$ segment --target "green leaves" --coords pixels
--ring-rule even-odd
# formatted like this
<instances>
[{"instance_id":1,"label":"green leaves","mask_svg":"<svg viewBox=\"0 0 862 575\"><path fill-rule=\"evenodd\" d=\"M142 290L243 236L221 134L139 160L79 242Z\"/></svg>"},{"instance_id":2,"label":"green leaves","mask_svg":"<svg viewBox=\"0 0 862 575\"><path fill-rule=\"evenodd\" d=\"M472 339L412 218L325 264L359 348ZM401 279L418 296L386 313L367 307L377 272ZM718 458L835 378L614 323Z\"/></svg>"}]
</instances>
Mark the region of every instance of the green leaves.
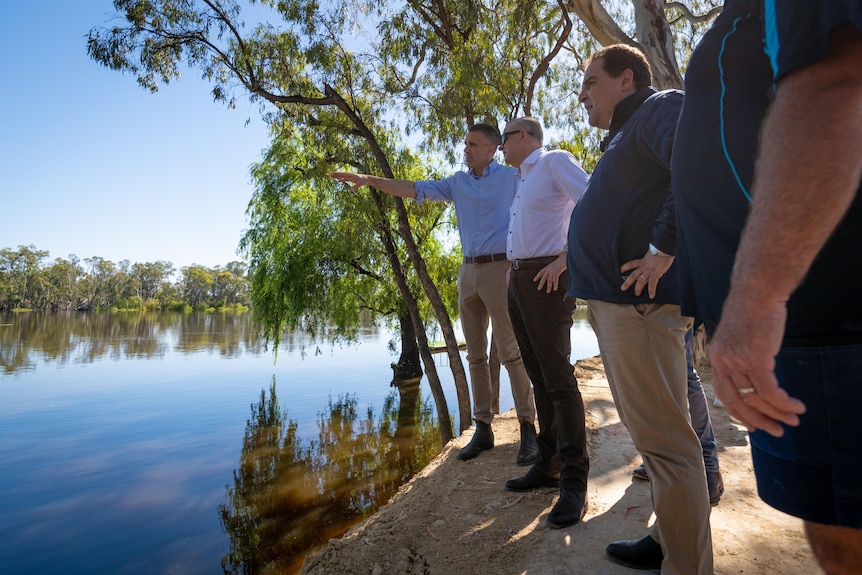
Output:
<instances>
[{"instance_id":1,"label":"green leaves","mask_svg":"<svg viewBox=\"0 0 862 575\"><path fill-rule=\"evenodd\" d=\"M459 164L465 127L478 121L498 125L525 113L542 118L589 167L595 160L595 132L587 128L577 101L582 60L602 41L632 41L636 31L643 43L672 29L682 35L674 50L685 54L717 1L699 0L658 4L654 0L525 2L518 0L414 0L372 3L362 0L114 0L122 25L92 29L88 38L88 54L108 68L134 74L141 85L151 91L178 77L185 66L198 70L212 85L215 99L231 104L241 95L257 101L272 126L272 145L252 171L256 190L248 206L249 228L240 243L249 259L254 307L267 335L277 342L285 327L315 332L331 321L348 338L364 313L389 314L405 296L424 292L428 299L418 298L420 311L430 317L429 302L435 305L434 316L442 324L448 320L437 298L441 296L450 315L456 313L453 296L458 255L445 246L452 231L452 215L441 205L401 204L367 189L352 192L333 182L327 173L345 169L409 179L432 177L431 163ZM653 46L650 58L673 62L674 54ZM422 268L427 266L433 282L431 286ZM246 28L243 17L255 20ZM670 27L665 12L675 19Z\"/></svg>"}]
</instances>

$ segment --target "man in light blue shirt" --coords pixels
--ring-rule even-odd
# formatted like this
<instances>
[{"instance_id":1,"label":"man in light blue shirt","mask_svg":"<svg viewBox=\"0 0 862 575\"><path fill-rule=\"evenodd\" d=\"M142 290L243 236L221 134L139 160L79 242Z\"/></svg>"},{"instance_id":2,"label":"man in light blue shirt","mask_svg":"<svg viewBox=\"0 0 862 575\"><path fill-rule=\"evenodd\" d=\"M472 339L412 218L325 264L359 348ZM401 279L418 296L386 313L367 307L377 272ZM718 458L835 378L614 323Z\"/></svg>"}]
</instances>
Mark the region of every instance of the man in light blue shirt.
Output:
<instances>
[{"instance_id":1,"label":"man in light blue shirt","mask_svg":"<svg viewBox=\"0 0 862 575\"><path fill-rule=\"evenodd\" d=\"M460 460L470 460L494 446L492 427L494 394L492 388L488 355L488 326L490 321L499 358L508 371L516 411L520 422L521 442L517 460L518 465L533 465L538 451L534 424L535 407L531 385L523 364L508 312L506 274L509 266L506 253L509 224L509 210L516 192L518 182L515 168L496 163L493 156L502 139L496 127L486 124L476 124L469 127L465 140L465 162L469 169L437 181L413 181L384 178L362 174L333 173L332 177L339 181L351 183L353 189L368 185L391 195L423 201L452 201L455 207L464 260L459 272L458 288L461 322L466 342L474 405L475 432L470 442L457 454Z\"/></svg>"}]
</instances>

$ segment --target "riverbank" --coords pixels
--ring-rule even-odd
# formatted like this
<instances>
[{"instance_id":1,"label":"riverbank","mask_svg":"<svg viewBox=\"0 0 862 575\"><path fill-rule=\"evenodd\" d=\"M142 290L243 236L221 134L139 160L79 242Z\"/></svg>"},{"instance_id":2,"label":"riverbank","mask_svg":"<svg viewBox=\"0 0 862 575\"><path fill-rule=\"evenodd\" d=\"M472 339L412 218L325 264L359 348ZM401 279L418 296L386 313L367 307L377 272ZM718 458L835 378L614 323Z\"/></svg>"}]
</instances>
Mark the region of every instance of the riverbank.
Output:
<instances>
[{"instance_id":1,"label":"riverbank","mask_svg":"<svg viewBox=\"0 0 862 575\"><path fill-rule=\"evenodd\" d=\"M631 479L631 471L641 460L616 412L599 358L579 361L576 370L587 411L591 459L588 512L583 523L561 530L546 528L545 519L556 499L558 489L545 489L524 494L509 492L502 487L505 481L526 471L514 464L519 440L517 418L512 410L494 419L495 448L469 462L459 462L454 455L470 440L472 430L448 444L442 453L374 515L305 561L303 574L380 575L465 575L474 573L547 575L566 574L631 575L638 572L610 563L603 550L611 540L642 537L653 518L648 483ZM719 443L721 466L726 492L711 516L716 575L801 575L819 572L804 536L800 521L769 508L757 497L747 433L720 408L712 408L711 372L708 367L700 370L712 411L713 423Z\"/></svg>"}]
</instances>

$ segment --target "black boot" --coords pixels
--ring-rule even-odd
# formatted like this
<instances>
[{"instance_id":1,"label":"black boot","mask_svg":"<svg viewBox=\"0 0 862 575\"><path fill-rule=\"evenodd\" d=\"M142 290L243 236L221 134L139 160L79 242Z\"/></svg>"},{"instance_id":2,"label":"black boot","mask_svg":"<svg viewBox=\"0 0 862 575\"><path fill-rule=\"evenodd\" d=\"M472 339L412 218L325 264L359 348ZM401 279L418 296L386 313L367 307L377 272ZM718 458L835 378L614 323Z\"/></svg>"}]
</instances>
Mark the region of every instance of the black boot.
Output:
<instances>
[{"instance_id":1,"label":"black boot","mask_svg":"<svg viewBox=\"0 0 862 575\"><path fill-rule=\"evenodd\" d=\"M560 476L559 472L553 473L538 469L533 465L524 476L514 478L507 481L504 486L506 490L519 492L528 491L545 487L559 487L559 480Z\"/></svg>"},{"instance_id":2,"label":"black boot","mask_svg":"<svg viewBox=\"0 0 862 575\"><path fill-rule=\"evenodd\" d=\"M664 555L660 544L648 535L640 540L627 540L614 542L608 545L606 551L610 559L624 566L634 569L649 570L660 569Z\"/></svg>"},{"instance_id":3,"label":"black boot","mask_svg":"<svg viewBox=\"0 0 862 575\"><path fill-rule=\"evenodd\" d=\"M532 423L525 421L520 421L520 446L517 458L517 465L522 466L532 465L535 461L538 454L538 450L535 427Z\"/></svg>"},{"instance_id":4,"label":"black boot","mask_svg":"<svg viewBox=\"0 0 862 575\"><path fill-rule=\"evenodd\" d=\"M484 450L491 450L494 446L494 437L491 425L477 420L474 434L470 442L457 454L457 458L462 461L466 461L475 458Z\"/></svg>"},{"instance_id":5,"label":"black boot","mask_svg":"<svg viewBox=\"0 0 862 575\"><path fill-rule=\"evenodd\" d=\"M588 504L588 499L586 491L580 492L565 489L561 488L559 498L546 519L548 526L552 528L558 529L574 525L582 520L586 512Z\"/></svg>"}]
</instances>

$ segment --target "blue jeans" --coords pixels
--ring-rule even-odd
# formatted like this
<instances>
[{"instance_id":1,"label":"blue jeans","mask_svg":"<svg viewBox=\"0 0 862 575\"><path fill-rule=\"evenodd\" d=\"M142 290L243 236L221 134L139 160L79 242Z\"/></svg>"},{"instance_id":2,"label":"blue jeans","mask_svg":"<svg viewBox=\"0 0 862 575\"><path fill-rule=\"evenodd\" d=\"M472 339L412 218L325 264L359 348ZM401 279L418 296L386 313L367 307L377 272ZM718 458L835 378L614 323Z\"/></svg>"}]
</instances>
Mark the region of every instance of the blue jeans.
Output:
<instances>
[{"instance_id":1,"label":"blue jeans","mask_svg":"<svg viewBox=\"0 0 862 575\"><path fill-rule=\"evenodd\" d=\"M685 348L688 374L687 381L687 394L692 427L699 439L702 449L706 473L719 472L719 466L716 441L706 398L700 378L694 366L694 329L689 329L685 336Z\"/></svg>"}]
</instances>

